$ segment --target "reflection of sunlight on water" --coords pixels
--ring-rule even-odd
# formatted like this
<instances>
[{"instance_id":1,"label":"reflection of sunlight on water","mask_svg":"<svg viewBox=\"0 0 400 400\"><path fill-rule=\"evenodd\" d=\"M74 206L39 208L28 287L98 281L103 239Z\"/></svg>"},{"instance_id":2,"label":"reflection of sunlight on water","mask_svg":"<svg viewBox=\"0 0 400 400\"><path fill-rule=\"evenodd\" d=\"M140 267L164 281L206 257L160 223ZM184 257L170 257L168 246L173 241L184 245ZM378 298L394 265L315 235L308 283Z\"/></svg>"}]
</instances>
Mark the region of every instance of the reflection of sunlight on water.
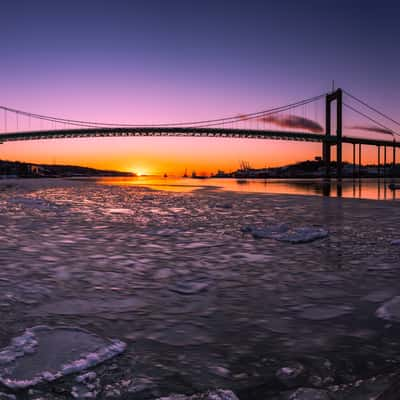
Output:
<instances>
[{"instance_id":1,"label":"reflection of sunlight on water","mask_svg":"<svg viewBox=\"0 0 400 400\"><path fill-rule=\"evenodd\" d=\"M133 178L113 177L102 178L98 180L99 183L123 186L144 186L151 189L178 192L189 192L201 189L219 189L237 192L284 194L313 195L328 195L332 197L340 196L350 198L391 200L396 199L396 192L389 189L388 186L390 182L376 179L369 179L357 180L347 179L342 182L341 190L333 179L330 184L325 184L322 180L316 179L226 179L212 178L208 179L176 178L146 177L142 176Z\"/></svg>"}]
</instances>

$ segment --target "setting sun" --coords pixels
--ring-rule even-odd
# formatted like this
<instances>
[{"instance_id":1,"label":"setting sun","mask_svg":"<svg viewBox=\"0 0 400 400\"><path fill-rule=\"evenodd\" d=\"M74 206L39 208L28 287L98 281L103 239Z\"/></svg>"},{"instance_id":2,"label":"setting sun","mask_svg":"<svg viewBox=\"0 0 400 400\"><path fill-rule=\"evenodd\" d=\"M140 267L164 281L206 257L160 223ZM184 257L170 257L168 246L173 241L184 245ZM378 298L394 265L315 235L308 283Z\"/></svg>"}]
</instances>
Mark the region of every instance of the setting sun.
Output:
<instances>
[{"instance_id":1,"label":"setting sun","mask_svg":"<svg viewBox=\"0 0 400 400\"><path fill-rule=\"evenodd\" d=\"M138 167L136 168L132 168L131 171L132 172L136 174L138 176L144 176L149 175L148 169L142 167Z\"/></svg>"}]
</instances>

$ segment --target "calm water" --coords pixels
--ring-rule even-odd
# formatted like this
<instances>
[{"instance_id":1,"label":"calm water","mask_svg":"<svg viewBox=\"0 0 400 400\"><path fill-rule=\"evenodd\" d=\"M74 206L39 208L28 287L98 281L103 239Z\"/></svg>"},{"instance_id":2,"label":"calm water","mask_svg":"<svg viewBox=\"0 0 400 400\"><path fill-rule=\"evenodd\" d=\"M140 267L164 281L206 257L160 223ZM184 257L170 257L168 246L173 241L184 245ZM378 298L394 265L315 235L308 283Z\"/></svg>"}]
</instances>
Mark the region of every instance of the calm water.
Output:
<instances>
[{"instance_id":1,"label":"calm water","mask_svg":"<svg viewBox=\"0 0 400 400\"><path fill-rule=\"evenodd\" d=\"M322 195L334 197L342 196L348 198L390 200L395 200L397 195L400 199L400 193L390 190L388 186L391 181L382 179L344 180L341 187L334 180L328 185L321 180L317 179L233 179L219 179L215 178L205 179L146 177L124 178L116 177L118 178L103 178L99 181L106 184L136 186L145 186L153 189L180 192L187 192L202 189L217 189L238 192L263 193L310 195Z\"/></svg>"}]
</instances>

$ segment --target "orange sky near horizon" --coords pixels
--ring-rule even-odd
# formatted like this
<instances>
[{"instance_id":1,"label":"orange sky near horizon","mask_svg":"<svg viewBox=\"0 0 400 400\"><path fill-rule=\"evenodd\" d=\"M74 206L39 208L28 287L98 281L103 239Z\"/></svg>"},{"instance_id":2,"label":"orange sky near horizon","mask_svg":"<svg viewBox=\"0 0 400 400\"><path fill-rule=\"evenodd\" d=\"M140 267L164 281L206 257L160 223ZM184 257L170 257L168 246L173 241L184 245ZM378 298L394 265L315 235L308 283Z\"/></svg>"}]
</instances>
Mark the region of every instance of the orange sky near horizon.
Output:
<instances>
[{"instance_id":1,"label":"orange sky near horizon","mask_svg":"<svg viewBox=\"0 0 400 400\"><path fill-rule=\"evenodd\" d=\"M0 159L5 160L47 164L62 164L77 165L95 168L134 172L139 174L158 175L166 173L172 175L182 175L187 167L189 175L192 171L209 174L214 173L218 170L231 171L238 169L241 160L247 160L253 168L273 167L285 165L305 160L312 160L316 156L321 156L321 143L315 143L252 139L157 137L118 137L116 138L90 138L58 139L14 142L3 143L0 147ZM377 147L363 146L362 163L377 163ZM352 161L352 146L344 144L344 161ZM387 154L387 161L391 160L392 151L388 149ZM332 159L335 160L335 148L332 148ZM381 150L381 162L383 162L383 150Z\"/></svg>"}]
</instances>

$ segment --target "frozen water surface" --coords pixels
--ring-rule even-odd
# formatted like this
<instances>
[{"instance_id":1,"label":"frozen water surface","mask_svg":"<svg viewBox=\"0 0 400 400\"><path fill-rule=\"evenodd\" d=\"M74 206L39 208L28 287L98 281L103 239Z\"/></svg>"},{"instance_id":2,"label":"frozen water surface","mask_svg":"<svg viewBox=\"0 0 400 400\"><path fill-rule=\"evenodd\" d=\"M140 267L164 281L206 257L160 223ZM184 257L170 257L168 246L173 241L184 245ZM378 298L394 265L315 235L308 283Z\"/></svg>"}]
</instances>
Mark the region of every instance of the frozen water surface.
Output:
<instances>
[{"instance_id":1,"label":"frozen water surface","mask_svg":"<svg viewBox=\"0 0 400 400\"><path fill-rule=\"evenodd\" d=\"M76 397L155 399L177 393L190 397L194 393L205 395L212 388L229 388L242 400L301 398L328 394L332 400L375 397L389 385L400 361L400 288L399 284L400 248L390 243L398 240L399 215L397 203L310 197L238 194L208 190L181 193L154 191L141 187L103 185L92 181L44 180L18 180L0 191L0 315L2 322L0 332L0 375L9 388L0 389L7 396L22 395L21 399L47 399L64 400ZM300 364L302 370L297 379L283 379L288 370ZM32 389L22 389L34 381L43 382ZM108 355L119 353L126 341L126 349L117 357L110 359ZM75 378L89 372L93 378ZM68 325L76 328L53 328Z\"/></svg>"},{"instance_id":2,"label":"frozen water surface","mask_svg":"<svg viewBox=\"0 0 400 400\"><path fill-rule=\"evenodd\" d=\"M139 298L131 296L123 299L111 299L107 300L103 299L99 299L88 301L77 299L68 299L57 302L44 304L33 310L33 314L39 314L46 315L50 314L69 315L81 315L100 314L106 312L114 312L116 313L133 311L143 307L147 304Z\"/></svg>"}]
</instances>

